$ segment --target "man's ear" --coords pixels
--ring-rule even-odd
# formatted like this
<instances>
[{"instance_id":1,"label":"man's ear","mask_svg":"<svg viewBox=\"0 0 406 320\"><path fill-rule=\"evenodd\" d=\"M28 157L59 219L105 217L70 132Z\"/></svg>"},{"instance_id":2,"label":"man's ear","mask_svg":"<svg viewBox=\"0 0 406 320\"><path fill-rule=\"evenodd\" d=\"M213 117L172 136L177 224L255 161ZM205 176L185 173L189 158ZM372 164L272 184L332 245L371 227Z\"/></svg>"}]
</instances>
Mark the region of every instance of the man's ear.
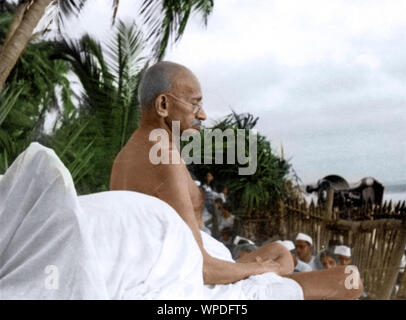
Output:
<instances>
[{"instance_id":1,"label":"man's ear","mask_svg":"<svg viewBox=\"0 0 406 320\"><path fill-rule=\"evenodd\" d=\"M168 115L168 109L169 107L168 102L169 102L167 98L164 94L160 94L155 100L155 109L159 116L163 117L167 117Z\"/></svg>"}]
</instances>

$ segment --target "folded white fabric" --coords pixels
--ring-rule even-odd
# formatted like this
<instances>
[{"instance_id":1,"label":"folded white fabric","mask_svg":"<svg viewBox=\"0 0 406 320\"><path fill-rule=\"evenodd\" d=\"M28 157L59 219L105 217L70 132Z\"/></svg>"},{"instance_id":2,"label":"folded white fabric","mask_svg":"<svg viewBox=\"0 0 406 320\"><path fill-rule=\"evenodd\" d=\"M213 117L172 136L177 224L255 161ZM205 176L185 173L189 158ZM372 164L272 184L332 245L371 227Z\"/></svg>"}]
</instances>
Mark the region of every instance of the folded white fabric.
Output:
<instances>
[{"instance_id":1,"label":"folded white fabric","mask_svg":"<svg viewBox=\"0 0 406 320\"><path fill-rule=\"evenodd\" d=\"M79 201L86 215L89 234L95 247L97 258L103 277L106 281L108 294L111 299L203 299L203 291L202 256L190 229L175 211L166 203L154 197L132 191L109 191L79 197Z\"/></svg>"},{"instance_id":2,"label":"folded white fabric","mask_svg":"<svg viewBox=\"0 0 406 320\"><path fill-rule=\"evenodd\" d=\"M78 197L68 171L53 151L33 142L16 160L7 171L0 183L0 299L200 299L203 293L202 256L189 228L171 207L159 199L135 192L125 191L107 192Z\"/></svg>"},{"instance_id":3,"label":"folded white fabric","mask_svg":"<svg viewBox=\"0 0 406 320\"><path fill-rule=\"evenodd\" d=\"M0 299L103 299L108 297L105 284L100 275L99 269L89 237L83 229L83 213L78 203L75 189L70 174L52 150L44 147L37 143L32 143L13 163L0 181Z\"/></svg>"},{"instance_id":4,"label":"folded white fabric","mask_svg":"<svg viewBox=\"0 0 406 320\"><path fill-rule=\"evenodd\" d=\"M205 295L206 299L239 299L262 300L303 300L304 298L303 291L300 285L295 281L291 279L282 277L274 273L268 273L252 276L246 279L231 284L223 285L205 285ZM214 257L231 262L234 262L228 249L220 242L204 232L201 232L204 247L208 253Z\"/></svg>"}]
</instances>

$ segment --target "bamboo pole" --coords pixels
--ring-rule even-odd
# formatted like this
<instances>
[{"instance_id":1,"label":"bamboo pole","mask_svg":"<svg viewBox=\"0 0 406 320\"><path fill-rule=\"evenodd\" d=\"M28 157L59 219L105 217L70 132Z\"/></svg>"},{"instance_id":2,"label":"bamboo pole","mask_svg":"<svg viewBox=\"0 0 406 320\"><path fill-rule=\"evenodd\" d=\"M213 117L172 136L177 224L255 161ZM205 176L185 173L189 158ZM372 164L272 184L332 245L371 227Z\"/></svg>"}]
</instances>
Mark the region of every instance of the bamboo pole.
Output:
<instances>
[{"instance_id":1,"label":"bamboo pole","mask_svg":"<svg viewBox=\"0 0 406 320\"><path fill-rule=\"evenodd\" d=\"M377 238L376 229L374 229L371 234L371 241L369 250L367 258L366 269L367 270L366 283L368 290L368 295L373 294L373 289L375 281L374 277L374 273L372 269L373 264L374 260L374 256L373 253L376 248L376 240Z\"/></svg>"},{"instance_id":2,"label":"bamboo pole","mask_svg":"<svg viewBox=\"0 0 406 320\"><path fill-rule=\"evenodd\" d=\"M285 205L282 200L279 203L279 207L280 213L279 211L280 218L279 223L280 223L279 227L279 231L280 235L283 239L285 239L287 235L287 225L286 210Z\"/></svg>"},{"instance_id":3,"label":"bamboo pole","mask_svg":"<svg viewBox=\"0 0 406 320\"><path fill-rule=\"evenodd\" d=\"M327 192L327 198L325 211L326 213L326 220L332 220L333 207L334 195L334 188L330 187Z\"/></svg>"},{"instance_id":4,"label":"bamboo pole","mask_svg":"<svg viewBox=\"0 0 406 320\"><path fill-rule=\"evenodd\" d=\"M397 291L396 299L406 299L406 272L404 271L403 270L403 274L400 281L399 288L398 293Z\"/></svg>"},{"instance_id":5,"label":"bamboo pole","mask_svg":"<svg viewBox=\"0 0 406 320\"><path fill-rule=\"evenodd\" d=\"M404 249L406 245L406 223L403 224L403 229L399 231L399 241L396 241L396 246L392 255L392 261L389 270L389 274L383 288L378 298L387 300L390 299L393 288L396 282L397 276L398 276L401 259L404 253Z\"/></svg>"}]
</instances>

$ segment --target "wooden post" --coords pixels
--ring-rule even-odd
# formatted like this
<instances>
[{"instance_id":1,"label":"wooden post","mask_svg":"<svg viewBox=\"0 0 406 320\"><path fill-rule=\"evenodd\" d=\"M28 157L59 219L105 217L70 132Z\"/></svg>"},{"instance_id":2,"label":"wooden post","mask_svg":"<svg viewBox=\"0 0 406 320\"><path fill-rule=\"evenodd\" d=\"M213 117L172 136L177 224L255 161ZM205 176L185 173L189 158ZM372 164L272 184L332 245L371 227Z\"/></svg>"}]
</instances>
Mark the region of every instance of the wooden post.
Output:
<instances>
[{"instance_id":1,"label":"wooden post","mask_svg":"<svg viewBox=\"0 0 406 320\"><path fill-rule=\"evenodd\" d=\"M403 270L403 274L400 281L399 288L399 289L395 298L398 300L401 299L401 300L405 300L406 298L406 272L404 271Z\"/></svg>"},{"instance_id":2,"label":"wooden post","mask_svg":"<svg viewBox=\"0 0 406 320\"><path fill-rule=\"evenodd\" d=\"M281 239L285 239L286 241L287 234L288 232L286 222L286 210L285 205L282 200L279 203L279 211L280 209L279 216L279 223L278 232L280 236Z\"/></svg>"},{"instance_id":3,"label":"wooden post","mask_svg":"<svg viewBox=\"0 0 406 320\"><path fill-rule=\"evenodd\" d=\"M332 220L333 214L333 210L334 192L334 188L330 187L327 191L326 207L325 208L326 220Z\"/></svg>"},{"instance_id":4,"label":"wooden post","mask_svg":"<svg viewBox=\"0 0 406 320\"><path fill-rule=\"evenodd\" d=\"M384 285L377 297L379 299L386 300L390 300L392 292L398 276L401 259L403 255L406 244L406 224L404 221L403 227L398 236L399 241L396 241L397 247L393 249L393 254L391 262L388 266L388 271L387 269L388 275Z\"/></svg>"}]
</instances>

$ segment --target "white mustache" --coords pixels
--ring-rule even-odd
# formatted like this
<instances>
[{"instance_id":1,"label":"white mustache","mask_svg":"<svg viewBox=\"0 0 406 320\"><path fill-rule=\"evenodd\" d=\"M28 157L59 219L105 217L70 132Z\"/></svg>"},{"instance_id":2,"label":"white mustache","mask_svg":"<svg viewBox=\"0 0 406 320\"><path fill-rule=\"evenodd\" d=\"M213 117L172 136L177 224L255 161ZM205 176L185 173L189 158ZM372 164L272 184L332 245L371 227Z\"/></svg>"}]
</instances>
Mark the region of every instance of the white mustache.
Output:
<instances>
[{"instance_id":1,"label":"white mustache","mask_svg":"<svg viewBox=\"0 0 406 320\"><path fill-rule=\"evenodd\" d=\"M197 120L197 119L193 121L192 121L190 125L191 126L197 125L201 126L202 121L201 120Z\"/></svg>"}]
</instances>

